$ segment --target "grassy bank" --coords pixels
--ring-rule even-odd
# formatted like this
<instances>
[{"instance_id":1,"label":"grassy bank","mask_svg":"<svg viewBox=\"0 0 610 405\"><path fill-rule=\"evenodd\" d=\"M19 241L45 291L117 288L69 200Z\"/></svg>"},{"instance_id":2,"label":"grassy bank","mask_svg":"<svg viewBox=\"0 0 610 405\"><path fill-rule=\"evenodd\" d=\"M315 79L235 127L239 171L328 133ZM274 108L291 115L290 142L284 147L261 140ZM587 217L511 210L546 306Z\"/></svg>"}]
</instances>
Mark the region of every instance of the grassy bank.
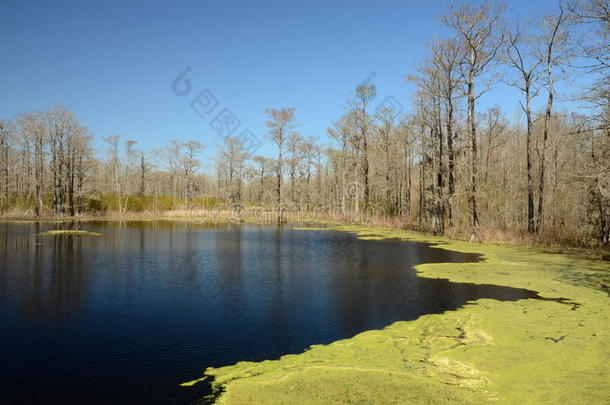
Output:
<instances>
[{"instance_id":1,"label":"grassy bank","mask_svg":"<svg viewBox=\"0 0 610 405\"><path fill-rule=\"evenodd\" d=\"M354 226L336 226L335 229L356 232L362 238L391 238L414 239L437 243L439 247L462 252L482 253L486 259L480 263L426 264L416 267L422 277L445 278L458 282L486 283L537 290L544 297L569 299L566 303L536 300L505 302L485 299L474 302L456 311L424 316L414 321L395 323L382 330L367 331L352 338L314 347L302 354L285 356L278 360L255 363L245 362L230 366L207 370L205 374L214 378L214 386L220 393L217 404L397 404L560 403L572 404L593 403L609 403L610 396L610 263L571 255L549 254L536 249L480 244L425 236L404 231Z\"/></svg>"}]
</instances>

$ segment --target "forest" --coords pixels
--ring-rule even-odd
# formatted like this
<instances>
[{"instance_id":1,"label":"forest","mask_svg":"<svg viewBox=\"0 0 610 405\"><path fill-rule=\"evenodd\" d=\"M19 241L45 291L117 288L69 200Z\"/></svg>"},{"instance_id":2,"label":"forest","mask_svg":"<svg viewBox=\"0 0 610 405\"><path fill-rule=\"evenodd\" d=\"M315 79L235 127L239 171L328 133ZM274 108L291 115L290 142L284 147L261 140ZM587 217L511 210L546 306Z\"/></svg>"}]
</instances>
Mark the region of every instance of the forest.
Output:
<instances>
[{"instance_id":1,"label":"forest","mask_svg":"<svg viewBox=\"0 0 610 405\"><path fill-rule=\"evenodd\" d=\"M399 226L442 234L465 234L476 240L504 233L585 246L610 245L610 8L607 0L560 2L552 13L527 21L508 20L504 4L491 2L451 6L439 19L454 34L427 43L428 57L417 64L417 74L405 77L417 90L403 99L409 110L400 112L392 103L379 103L374 84L365 82L354 88L352 99L346 100L345 113L329 126L327 137L305 137L298 132L298 111L284 106L265 110L268 133L264 141L274 146L274 156L256 155L239 136L227 136L212 163L216 170L203 172L200 154L205 145L196 140L175 140L159 150L143 150L125 134L105 137L106 150L93 148L93 135L73 112L59 104L42 111L28 111L0 120L0 212L3 217L44 217L124 215L177 215L184 213L199 215L212 210L258 209L276 213L273 219L283 223L286 210L338 216L346 220L364 222L382 218ZM521 114L512 118L499 107L481 101L503 85L516 89L519 96L511 101ZM558 100L569 101L570 110L558 107Z\"/></svg>"}]
</instances>

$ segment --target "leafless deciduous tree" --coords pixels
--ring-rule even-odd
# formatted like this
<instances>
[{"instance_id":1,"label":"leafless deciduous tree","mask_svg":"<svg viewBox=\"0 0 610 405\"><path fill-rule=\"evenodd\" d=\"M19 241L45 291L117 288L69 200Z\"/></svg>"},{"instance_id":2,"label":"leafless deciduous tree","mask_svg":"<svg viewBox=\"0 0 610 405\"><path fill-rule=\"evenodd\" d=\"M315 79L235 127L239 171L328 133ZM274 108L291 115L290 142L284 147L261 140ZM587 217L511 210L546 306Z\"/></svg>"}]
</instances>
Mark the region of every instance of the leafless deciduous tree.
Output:
<instances>
[{"instance_id":1,"label":"leafless deciduous tree","mask_svg":"<svg viewBox=\"0 0 610 405\"><path fill-rule=\"evenodd\" d=\"M277 182L276 187L278 210L278 223L283 223L283 173L285 146L288 139L293 135L295 124L295 110L292 108L283 108L281 109L270 109L266 111L270 119L265 123L269 130L269 137L276 145L278 152L276 166L276 170Z\"/></svg>"},{"instance_id":2,"label":"leafless deciduous tree","mask_svg":"<svg viewBox=\"0 0 610 405\"><path fill-rule=\"evenodd\" d=\"M477 147L476 101L480 94L476 90L477 79L488 71L496 60L497 54L504 41L501 25L501 15L504 9L502 5L495 3L485 3L478 7L470 4L459 7L450 7L450 12L441 18L444 23L455 30L462 44L463 54L460 62L462 73L462 79L466 86L467 101L468 105L467 112L467 124L470 140L470 178L469 201L471 213L470 223L473 229L477 229L479 222L477 203Z\"/></svg>"}]
</instances>

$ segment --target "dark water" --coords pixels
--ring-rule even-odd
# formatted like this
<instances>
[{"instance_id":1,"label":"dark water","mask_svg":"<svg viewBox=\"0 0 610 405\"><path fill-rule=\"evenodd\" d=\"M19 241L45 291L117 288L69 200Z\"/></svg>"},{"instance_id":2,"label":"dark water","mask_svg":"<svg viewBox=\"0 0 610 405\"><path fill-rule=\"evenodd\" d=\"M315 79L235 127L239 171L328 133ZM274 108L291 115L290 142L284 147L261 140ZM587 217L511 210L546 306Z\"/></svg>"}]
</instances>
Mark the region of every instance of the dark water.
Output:
<instances>
[{"instance_id":1,"label":"dark water","mask_svg":"<svg viewBox=\"0 0 610 405\"><path fill-rule=\"evenodd\" d=\"M423 314L455 309L478 297L511 300L536 297L536 292L488 285L478 286L417 277L411 267L418 263L476 261L478 256L434 249L423 243L390 241L362 241L349 234L329 231L308 231L262 226L219 225L215 226L174 222L83 223L81 228L105 234L101 237L54 236L38 237L33 234L63 225L45 224L0 224L0 403L188 403L207 391L205 384L183 389L179 383L200 377L206 366L222 366L242 360L272 359L288 353L299 353L312 344L324 344L397 321L414 319Z\"/></svg>"}]
</instances>

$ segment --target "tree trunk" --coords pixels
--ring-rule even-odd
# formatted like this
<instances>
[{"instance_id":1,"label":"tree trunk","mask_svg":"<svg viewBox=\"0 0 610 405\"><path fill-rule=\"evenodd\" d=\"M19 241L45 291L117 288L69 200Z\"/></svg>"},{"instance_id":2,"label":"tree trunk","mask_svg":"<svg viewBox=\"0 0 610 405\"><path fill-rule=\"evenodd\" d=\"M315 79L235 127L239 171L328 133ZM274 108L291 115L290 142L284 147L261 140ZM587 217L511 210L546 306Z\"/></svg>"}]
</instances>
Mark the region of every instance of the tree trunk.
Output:
<instances>
[{"instance_id":1,"label":"tree trunk","mask_svg":"<svg viewBox=\"0 0 610 405\"><path fill-rule=\"evenodd\" d=\"M549 79L548 88L548 95L544 121L542 147L542 151L540 156L539 177L538 213L537 218L536 231L538 232L542 229L544 222L544 201L545 179L546 150L550 124L552 116L552 111L554 95L553 80L549 65L547 68L548 81Z\"/></svg>"},{"instance_id":2,"label":"tree trunk","mask_svg":"<svg viewBox=\"0 0 610 405\"><path fill-rule=\"evenodd\" d=\"M533 187L532 172L531 149L532 128L531 109L531 97L529 84L526 84L525 90L526 96L526 113L527 123L526 146L527 174L527 228L529 233L533 233L536 231L536 227L534 215L534 204Z\"/></svg>"},{"instance_id":3,"label":"tree trunk","mask_svg":"<svg viewBox=\"0 0 610 405\"><path fill-rule=\"evenodd\" d=\"M479 222L476 197L477 191L477 141L475 115L474 75L471 71L468 83L468 123L470 135L470 174L471 182L470 180L469 201L471 214L470 217L470 224L474 234L476 231L479 226Z\"/></svg>"},{"instance_id":4,"label":"tree trunk","mask_svg":"<svg viewBox=\"0 0 610 405\"><path fill-rule=\"evenodd\" d=\"M454 136L453 133L453 104L450 95L447 98L447 144L448 166L448 195L447 214L449 225L453 226L453 198L455 191L454 169L455 159L453 145Z\"/></svg>"}]
</instances>

